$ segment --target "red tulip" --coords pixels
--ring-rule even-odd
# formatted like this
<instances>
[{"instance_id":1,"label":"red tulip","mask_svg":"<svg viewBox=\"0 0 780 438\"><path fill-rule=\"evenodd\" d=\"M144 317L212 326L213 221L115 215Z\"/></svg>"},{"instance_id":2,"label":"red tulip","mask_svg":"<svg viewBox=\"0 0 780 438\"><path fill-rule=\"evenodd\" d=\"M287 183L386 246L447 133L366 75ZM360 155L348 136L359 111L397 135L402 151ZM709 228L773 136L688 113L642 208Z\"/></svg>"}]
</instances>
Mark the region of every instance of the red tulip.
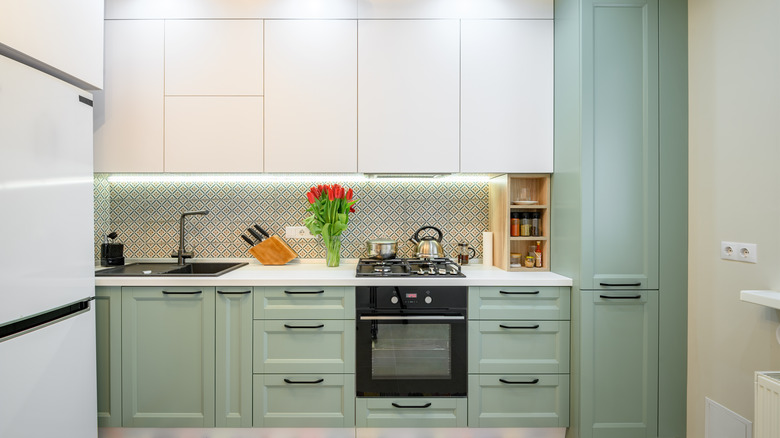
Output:
<instances>
[{"instance_id":1,"label":"red tulip","mask_svg":"<svg viewBox=\"0 0 780 438\"><path fill-rule=\"evenodd\" d=\"M353 194L353 189L350 188L346 193L346 200L351 202Z\"/></svg>"},{"instance_id":2,"label":"red tulip","mask_svg":"<svg viewBox=\"0 0 780 438\"><path fill-rule=\"evenodd\" d=\"M315 203L316 199L316 198L312 192L307 192L306 195L310 204L311 204Z\"/></svg>"},{"instance_id":3,"label":"red tulip","mask_svg":"<svg viewBox=\"0 0 780 438\"><path fill-rule=\"evenodd\" d=\"M349 211L351 213L355 213L355 210L354 205L352 206L350 206Z\"/></svg>"},{"instance_id":4,"label":"red tulip","mask_svg":"<svg viewBox=\"0 0 780 438\"><path fill-rule=\"evenodd\" d=\"M330 201L334 201L336 199L334 190L330 189L332 190L328 190L328 198Z\"/></svg>"}]
</instances>

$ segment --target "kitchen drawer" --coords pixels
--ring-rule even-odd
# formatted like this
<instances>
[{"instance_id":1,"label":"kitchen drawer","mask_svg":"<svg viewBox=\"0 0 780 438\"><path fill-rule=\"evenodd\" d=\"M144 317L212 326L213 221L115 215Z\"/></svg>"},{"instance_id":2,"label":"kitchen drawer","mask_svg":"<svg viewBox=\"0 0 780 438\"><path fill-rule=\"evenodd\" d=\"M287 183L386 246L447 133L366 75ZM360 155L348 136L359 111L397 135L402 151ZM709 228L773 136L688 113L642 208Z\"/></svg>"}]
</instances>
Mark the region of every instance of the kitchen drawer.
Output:
<instances>
[{"instance_id":1,"label":"kitchen drawer","mask_svg":"<svg viewBox=\"0 0 780 438\"><path fill-rule=\"evenodd\" d=\"M485 373L501 374L506 373L568 373L569 368L570 323L566 321L471 321L469 325L469 372L474 374Z\"/></svg>"},{"instance_id":2,"label":"kitchen drawer","mask_svg":"<svg viewBox=\"0 0 780 438\"><path fill-rule=\"evenodd\" d=\"M370 398L358 397L356 401L356 427L467 427L467 401L466 397L450 398L424 398L420 397L400 398Z\"/></svg>"},{"instance_id":3,"label":"kitchen drawer","mask_svg":"<svg viewBox=\"0 0 780 438\"><path fill-rule=\"evenodd\" d=\"M355 330L354 321L334 320L255 320L253 331L253 369L255 373L353 373L355 369Z\"/></svg>"},{"instance_id":4,"label":"kitchen drawer","mask_svg":"<svg viewBox=\"0 0 780 438\"><path fill-rule=\"evenodd\" d=\"M355 427L355 385L354 374L256 374L253 378L253 427Z\"/></svg>"},{"instance_id":5,"label":"kitchen drawer","mask_svg":"<svg viewBox=\"0 0 780 438\"><path fill-rule=\"evenodd\" d=\"M468 420L468 427L505 427L509 428L524 427L567 427L569 423L569 378L568 374L554 375L509 374L505 375L469 375Z\"/></svg>"},{"instance_id":6,"label":"kitchen drawer","mask_svg":"<svg viewBox=\"0 0 780 438\"><path fill-rule=\"evenodd\" d=\"M469 319L523 319L546 320L570 320L570 288L566 287L472 287L469 291Z\"/></svg>"},{"instance_id":7,"label":"kitchen drawer","mask_svg":"<svg viewBox=\"0 0 780 438\"><path fill-rule=\"evenodd\" d=\"M355 319L355 288L343 287L325 287L309 286L299 287L273 287L255 288L261 290L254 302L254 318L259 319Z\"/></svg>"}]
</instances>

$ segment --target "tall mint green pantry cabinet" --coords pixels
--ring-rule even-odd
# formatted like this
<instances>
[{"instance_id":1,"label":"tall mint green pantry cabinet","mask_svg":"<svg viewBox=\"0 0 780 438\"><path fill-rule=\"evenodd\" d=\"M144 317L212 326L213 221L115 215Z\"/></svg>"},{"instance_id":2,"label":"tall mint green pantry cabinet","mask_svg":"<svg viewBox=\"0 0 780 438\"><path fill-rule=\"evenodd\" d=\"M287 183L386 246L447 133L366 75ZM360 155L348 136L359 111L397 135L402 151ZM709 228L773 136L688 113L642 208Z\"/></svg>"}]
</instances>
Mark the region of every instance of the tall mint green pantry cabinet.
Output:
<instances>
[{"instance_id":1,"label":"tall mint green pantry cabinet","mask_svg":"<svg viewBox=\"0 0 780 438\"><path fill-rule=\"evenodd\" d=\"M686 383L687 229L687 8L686 0L555 0L555 176L552 189L552 271L574 278L572 298L571 426L566 435L571 438L668 438L685 436Z\"/></svg>"}]
</instances>

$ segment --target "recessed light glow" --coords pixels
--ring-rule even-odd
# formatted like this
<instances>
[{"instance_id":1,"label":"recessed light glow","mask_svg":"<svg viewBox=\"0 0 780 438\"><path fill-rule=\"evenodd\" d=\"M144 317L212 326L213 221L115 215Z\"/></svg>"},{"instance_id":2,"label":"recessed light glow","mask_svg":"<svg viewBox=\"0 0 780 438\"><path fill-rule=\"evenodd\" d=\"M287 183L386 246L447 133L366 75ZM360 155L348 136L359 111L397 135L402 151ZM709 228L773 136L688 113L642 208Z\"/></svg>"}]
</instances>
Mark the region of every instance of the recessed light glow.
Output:
<instances>
[{"instance_id":1,"label":"recessed light glow","mask_svg":"<svg viewBox=\"0 0 780 438\"><path fill-rule=\"evenodd\" d=\"M419 182L434 183L469 182L480 183L489 181L489 175L473 174L453 174L435 178L425 177L416 177L412 175L387 178L370 178L363 174L274 174L268 173L246 174L163 174L113 174L108 177L108 181L112 183L212 183L218 183L231 182L235 183L258 182L277 182L282 183L297 182L318 183L341 182L370 182L374 183L393 182Z\"/></svg>"}]
</instances>

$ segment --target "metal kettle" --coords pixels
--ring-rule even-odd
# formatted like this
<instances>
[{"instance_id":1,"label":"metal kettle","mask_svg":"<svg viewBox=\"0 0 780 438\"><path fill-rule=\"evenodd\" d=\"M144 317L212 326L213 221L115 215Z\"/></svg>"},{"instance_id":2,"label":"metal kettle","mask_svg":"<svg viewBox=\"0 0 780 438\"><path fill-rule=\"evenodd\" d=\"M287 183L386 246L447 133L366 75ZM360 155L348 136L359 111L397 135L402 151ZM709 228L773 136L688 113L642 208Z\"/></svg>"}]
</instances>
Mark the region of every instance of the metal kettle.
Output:
<instances>
[{"instance_id":1,"label":"metal kettle","mask_svg":"<svg viewBox=\"0 0 780 438\"><path fill-rule=\"evenodd\" d=\"M419 258L437 258L444 257L444 251L441 243L443 236L442 232L438 228L431 226L426 226L417 230L413 236L408 240L416 245L416 249L415 256ZM437 237L429 236L420 237L419 233L427 229L434 230L438 235Z\"/></svg>"}]
</instances>

